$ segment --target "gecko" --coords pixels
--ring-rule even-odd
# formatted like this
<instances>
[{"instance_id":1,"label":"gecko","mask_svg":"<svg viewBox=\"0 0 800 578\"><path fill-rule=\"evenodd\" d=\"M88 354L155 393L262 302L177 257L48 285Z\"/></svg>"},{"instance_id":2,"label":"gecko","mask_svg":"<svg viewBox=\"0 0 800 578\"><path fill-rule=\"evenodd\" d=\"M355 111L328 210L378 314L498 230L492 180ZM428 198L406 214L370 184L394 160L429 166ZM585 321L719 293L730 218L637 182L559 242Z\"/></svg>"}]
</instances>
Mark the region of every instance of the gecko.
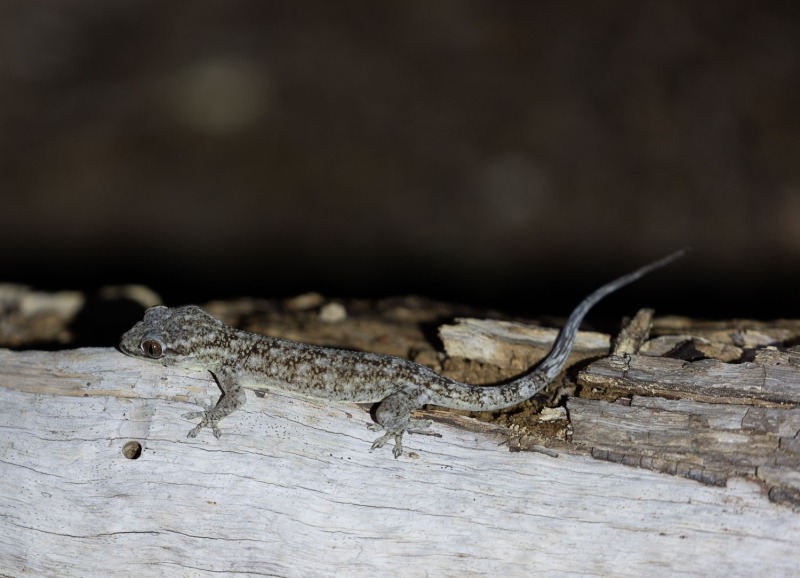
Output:
<instances>
[{"instance_id":1,"label":"gecko","mask_svg":"<svg viewBox=\"0 0 800 578\"><path fill-rule=\"evenodd\" d=\"M119 347L124 354L164 365L209 371L222 392L216 404L201 411L184 414L184 418L201 420L187 435L193 438L205 427L210 427L216 439L221 436L219 421L245 404L245 389L275 389L302 396L341 402L377 404L371 429L383 433L371 446L371 451L393 441L393 454L396 459L403 453L403 434L408 433L429 433L430 420L411 419L411 412L427 405L470 411L494 411L514 406L532 397L548 385L563 369L571 352L579 326L590 309L607 295L683 256L688 247L646 265L602 286L580 302L570 314L547 356L536 366L509 382L491 386L470 385L443 376L428 367L403 358L373 353L317 346L240 330L224 324L195 305L172 308L157 306L147 309L143 318L122 336Z\"/></svg>"}]
</instances>

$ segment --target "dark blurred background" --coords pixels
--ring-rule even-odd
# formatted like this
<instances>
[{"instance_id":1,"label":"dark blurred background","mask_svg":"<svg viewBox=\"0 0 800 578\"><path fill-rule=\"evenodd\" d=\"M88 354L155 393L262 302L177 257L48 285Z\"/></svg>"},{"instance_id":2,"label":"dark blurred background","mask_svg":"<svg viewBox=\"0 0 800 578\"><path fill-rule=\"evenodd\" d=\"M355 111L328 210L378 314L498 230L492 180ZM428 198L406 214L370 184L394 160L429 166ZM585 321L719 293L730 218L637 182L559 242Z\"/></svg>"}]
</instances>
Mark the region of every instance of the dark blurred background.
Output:
<instances>
[{"instance_id":1,"label":"dark blurred background","mask_svg":"<svg viewBox=\"0 0 800 578\"><path fill-rule=\"evenodd\" d=\"M659 311L713 317L800 317L800 91L800 3L788 2L430 0L426 1L306 1L4 0L0 5L0 280L25 283L44 289L93 289L110 283L145 283L174 304L237 296L280 297L311 290L342 297L378 297L410 293L494 308L518 315L564 314L586 293L611 278L684 245L695 247L690 257L630 289L605 306L608 314L654 305Z\"/></svg>"}]
</instances>

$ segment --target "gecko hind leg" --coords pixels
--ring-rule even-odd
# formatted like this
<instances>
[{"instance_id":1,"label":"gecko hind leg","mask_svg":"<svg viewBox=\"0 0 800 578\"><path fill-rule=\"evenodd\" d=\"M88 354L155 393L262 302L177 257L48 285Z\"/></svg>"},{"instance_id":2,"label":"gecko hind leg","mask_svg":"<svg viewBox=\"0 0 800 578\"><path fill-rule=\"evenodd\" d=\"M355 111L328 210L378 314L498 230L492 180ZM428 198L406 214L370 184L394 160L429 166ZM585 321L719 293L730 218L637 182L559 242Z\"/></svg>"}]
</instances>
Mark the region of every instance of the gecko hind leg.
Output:
<instances>
[{"instance_id":1,"label":"gecko hind leg","mask_svg":"<svg viewBox=\"0 0 800 578\"><path fill-rule=\"evenodd\" d=\"M368 426L371 431L386 431L383 435L373 442L370 451L382 447L390 440L394 440L393 457L398 458L403 452L402 440L404 433L420 434L440 437L442 435L432 432L428 429L433 423L429 420L410 419L410 412L417 407L417 403L413 400L414 396L401 392L388 395L375 409L375 423Z\"/></svg>"}]
</instances>

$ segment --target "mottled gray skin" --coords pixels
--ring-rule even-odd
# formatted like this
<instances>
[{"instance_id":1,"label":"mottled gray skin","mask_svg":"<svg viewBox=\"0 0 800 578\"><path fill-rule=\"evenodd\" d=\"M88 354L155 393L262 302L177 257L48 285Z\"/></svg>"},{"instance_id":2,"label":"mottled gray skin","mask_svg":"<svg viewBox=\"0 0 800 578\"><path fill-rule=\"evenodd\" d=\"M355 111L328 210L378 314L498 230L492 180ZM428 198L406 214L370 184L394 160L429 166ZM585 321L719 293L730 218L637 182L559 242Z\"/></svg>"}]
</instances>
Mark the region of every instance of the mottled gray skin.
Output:
<instances>
[{"instance_id":1,"label":"mottled gray skin","mask_svg":"<svg viewBox=\"0 0 800 578\"><path fill-rule=\"evenodd\" d=\"M381 447L389 440L394 440L393 455L398 458L402 453L402 437L405 432L421 433L431 422L410 419L410 412L427 404L449 408L473 411L489 411L513 406L533 396L555 378L563 368L572 349L578 328L584 316L603 297L682 256L685 249L643 267L601 287L581 302L571 314L547 357L534 370L506 384L495 386L473 386L447 378L422 365L397 357L321 347L242 331L226 325L193 305L175 308L159 306L148 309L143 319L121 337L120 348L123 353L163 364L211 371L223 393L214 407L184 415L190 419L201 418L200 423L187 434L193 438L207 425L217 438L221 436L217 422L246 403L243 388L277 389L311 397L342 402L377 403L374 429L386 432L372 444L372 449Z\"/></svg>"}]
</instances>

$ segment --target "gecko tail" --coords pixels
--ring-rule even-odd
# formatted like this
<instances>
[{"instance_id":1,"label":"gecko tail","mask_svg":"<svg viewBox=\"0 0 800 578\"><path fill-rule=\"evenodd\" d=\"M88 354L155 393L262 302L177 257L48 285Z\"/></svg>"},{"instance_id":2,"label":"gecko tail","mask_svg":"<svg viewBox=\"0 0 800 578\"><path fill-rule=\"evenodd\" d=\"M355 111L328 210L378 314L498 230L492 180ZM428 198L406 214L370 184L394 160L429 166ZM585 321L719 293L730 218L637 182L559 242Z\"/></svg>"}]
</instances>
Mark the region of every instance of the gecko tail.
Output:
<instances>
[{"instance_id":1,"label":"gecko tail","mask_svg":"<svg viewBox=\"0 0 800 578\"><path fill-rule=\"evenodd\" d=\"M427 392L428 397L425 402L450 408L472 411L492 411L514 406L532 397L547 386L563 369L572 350L578 329L584 317L592 307L609 294L674 261L687 254L691 250L687 247L642 267L604 285L589 295L573 310L559 334L550 352L535 368L524 375L504 385L476 387L445 379L440 384L432 383Z\"/></svg>"},{"instance_id":2,"label":"gecko tail","mask_svg":"<svg viewBox=\"0 0 800 578\"><path fill-rule=\"evenodd\" d=\"M684 256L692 250L689 246L641 267L606 284L596 290L588 296L573 310L559 334L550 352L535 369L532 373L536 373L545 378L545 383L549 383L562 371L573 348L576 335L582 321L591 308L608 295L618 290L652 272L663 267ZM520 378L524 380L528 376Z\"/></svg>"}]
</instances>

